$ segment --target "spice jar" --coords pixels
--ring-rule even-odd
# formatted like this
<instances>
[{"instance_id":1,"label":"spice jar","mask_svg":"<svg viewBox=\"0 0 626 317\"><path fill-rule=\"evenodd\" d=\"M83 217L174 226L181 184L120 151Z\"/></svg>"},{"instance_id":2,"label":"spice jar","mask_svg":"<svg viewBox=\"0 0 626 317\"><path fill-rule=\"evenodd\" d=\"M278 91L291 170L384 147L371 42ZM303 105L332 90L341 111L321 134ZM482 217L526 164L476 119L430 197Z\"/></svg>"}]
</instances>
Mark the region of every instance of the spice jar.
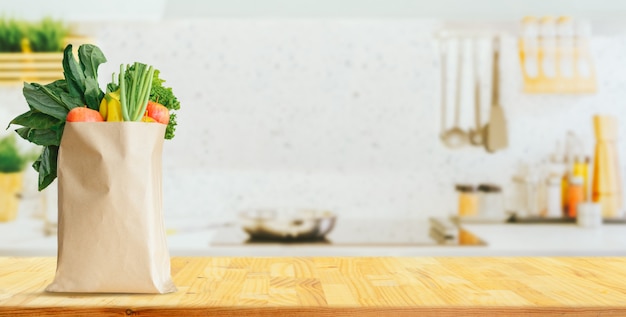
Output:
<instances>
[{"instance_id":1,"label":"spice jar","mask_svg":"<svg viewBox=\"0 0 626 317\"><path fill-rule=\"evenodd\" d=\"M497 185L491 184L481 184L478 186L479 206L479 213L482 217L487 218L500 218L505 215L504 210L504 202L501 187Z\"/></svg>"},{"instance_id":2,"label":"spice jar","mask_svg":"<svg viewBox=\"0 0 626 317\"><path fill-rule=\"evenodd\" d=\"M478 196L474 186L465 184L456 184L456 190L458 193L458 215L462 217L471 216L477 215L478 211Z\"/></svg>"}]
</instances>

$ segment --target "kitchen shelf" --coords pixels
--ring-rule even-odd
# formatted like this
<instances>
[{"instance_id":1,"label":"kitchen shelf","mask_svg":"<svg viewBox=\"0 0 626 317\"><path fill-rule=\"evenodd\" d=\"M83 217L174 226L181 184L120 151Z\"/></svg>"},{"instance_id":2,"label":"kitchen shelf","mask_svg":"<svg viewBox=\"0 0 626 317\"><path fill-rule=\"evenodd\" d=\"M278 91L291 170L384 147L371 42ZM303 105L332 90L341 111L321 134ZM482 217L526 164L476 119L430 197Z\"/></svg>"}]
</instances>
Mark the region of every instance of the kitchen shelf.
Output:
<instances>
[{"instance_id":1,"label":"kitchen shelf","mask_svg":"<svg viewBox=\"0 0 626 317\"><path fill-rule=\"evenodd\" d=\"M55 80L63 78L63 70L62 65L63 53L0 53L0 84L7 85L18 85L24 82L42 81L51 82Z\"/></svg>"},{"instance_id":2,"label":"kitchen shelf","mask_svg":"<svg viewBox=\"0 0 626 317\"><path fill-rule=\"evenodd\" d=\"M520 224L558 224L575 223L577 222L576 218L564 217L554 217L522 216L518 216L514 214L508 219L507 218L507 223ZM602 222L605 224L626 224L626 218L604 218Z\"/></svg>"},{"instance_id":3,"label":"kitchen shelf","mask_svg":"<svg viewBox=\"0 0 626 317\"><path fill-rule=\"evenodd\" d=\"M24 82L34 82L47 83L64 78L62 62L63 56L63 52L20 52L18 53L0 53L0 85L20 85ZM70 36L65 39L64 47L68 44L72 44L75 56L77 53L78 47L83 44L93 42L89 37L77 36Z\"/></svg>"}]
</instances>

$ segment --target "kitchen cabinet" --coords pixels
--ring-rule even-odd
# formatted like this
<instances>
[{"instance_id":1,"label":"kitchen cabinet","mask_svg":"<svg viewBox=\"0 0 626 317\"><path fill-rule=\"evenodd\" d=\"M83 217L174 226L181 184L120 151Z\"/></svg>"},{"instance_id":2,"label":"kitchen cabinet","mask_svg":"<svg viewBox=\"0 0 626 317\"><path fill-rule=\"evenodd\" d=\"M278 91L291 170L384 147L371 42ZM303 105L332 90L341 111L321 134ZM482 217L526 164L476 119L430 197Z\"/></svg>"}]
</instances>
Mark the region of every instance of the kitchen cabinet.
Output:
<instances>
[{"instance_id":1,"label":"kitchen cabinet","mask_svg":"<svg viewBox=\"0 0 626 317\"><path fill-rule=\"evenodd\" d=\"M539 257L378 257L174 257L171 262L173 279L179 290L175 293L159 295L123 294L73 294L46 293L44 289L54 276L55 258L0 258L0 315L17 315L26 314L67 316L82 315L195 316L275 316L279 315L300 316L411 316L427 314L442 316L564 316L626 316L626 259L613 257L599 258Z\"/></svg>"}]
</instances>

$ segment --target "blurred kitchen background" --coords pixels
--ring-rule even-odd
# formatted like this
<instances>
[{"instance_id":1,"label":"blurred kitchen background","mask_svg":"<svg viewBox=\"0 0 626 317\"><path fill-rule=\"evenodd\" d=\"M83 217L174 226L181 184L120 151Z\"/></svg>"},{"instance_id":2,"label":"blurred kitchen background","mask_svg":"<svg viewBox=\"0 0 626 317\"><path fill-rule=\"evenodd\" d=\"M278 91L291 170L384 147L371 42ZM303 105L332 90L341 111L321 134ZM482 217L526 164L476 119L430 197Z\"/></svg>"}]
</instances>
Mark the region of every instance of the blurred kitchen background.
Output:
<instances>
[{"instance_id":1,"label":"blurred kitchen background","mask_svg":"<svg viewBox=\"0 0 626 317\"><path fill-rule=\"evenodd\" d=\"M66 21L74 33L85 36L101 48L108 60L99 70L102 88L121 64L139 61L156 66L181 102L175 139L166 142L164 153L164 210L166 219L204 219L208 222L231 221L242 209L292 207L332 210L340 218L413 218L446 217L459 214L459 193L455 186L489 184L501 187L503 204L495 219L520 209L520 195L530 195L514 179L518 175L538 177L536 198L541 207L523 212L531 216L546 214L548 169L570 157L590 158L588 174L592 174L596 142L592 117L600 113L618 118L617 150L619 158L626 146L626 23L626 3L619 1L434 1L191 1L37 1L0 3L0 16L32 20L48 16ZM591 66L596 75L592 92L564 93L526 93L520 58L520 39L524 33L523 17L535 17L539 22L548 15L556 19L566 15L573 28L587 22ZM447 147L439 135L453 126L455 101L459 93L460 127L467 132L475 127L476 75L479 79L481 126L489 120L491 106L493 39L499 37L499 101L506 118L507 146L492 153L479 146ZM28 167L23 196L39 202L21 205L20 213L31 214L45 200L48 218L56 218L55 183L42 199L36 192L36 174ZM27 107L18 84L0 85L0 125L4 126ZM447 53L446 92L442 93L442 51ZM622 159L614 172L624 176L626 162ZM462 47L461 68L456 56ZM0 135L7 135L15 126Z\"/></svg>"}]
</instances>

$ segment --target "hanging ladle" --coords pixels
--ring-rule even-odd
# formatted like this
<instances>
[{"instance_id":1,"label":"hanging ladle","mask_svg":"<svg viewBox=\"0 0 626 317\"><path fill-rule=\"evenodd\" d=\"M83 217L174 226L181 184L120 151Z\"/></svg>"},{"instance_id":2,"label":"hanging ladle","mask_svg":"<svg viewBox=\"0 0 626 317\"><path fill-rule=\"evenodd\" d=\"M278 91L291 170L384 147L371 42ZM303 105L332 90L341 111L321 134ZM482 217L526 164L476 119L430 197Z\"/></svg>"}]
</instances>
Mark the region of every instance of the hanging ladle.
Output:
<instances>
[{"instance_id":1,"label":"hanging ladle","mask_svg":"<svg viewBox=\"0 0 626 317\"><path fill-rule=\"evenodd\" d=\"M484 134L485 126L482 125L481 114L480 82L479 59L479 46L476 39L473 43L473 49L474 91L474 110L475 128L469 131L469 140L472 145L482 145L484 141L483 138Z\"/></svg>"},{"instance_id":2,"label":"hanging ladle","mask_svg":"<svg viewBox=\"0 0 626 317\"><path fill-rule=\"evenodd\" d=\"M464 130L460 128L460 112L461 100L462 66L463 58L461 40L458 40L457 51L458 55L457 70L456 74L457 78L455 101L454 123L453 127L443 132L441 136L443 143L450 148L459 148L467 144L469 139L468 135ZM442 61L443 75L446 71L445 62L445 52L442 57ZM446 96L445 84L442 87L442 96ZM443 97L442 102L444 116L446 105ZM445 83L445 77L444 75L441 83ZM442 120L442 124L445 123L445 116Z\"/></svg>"}]
</instances>

